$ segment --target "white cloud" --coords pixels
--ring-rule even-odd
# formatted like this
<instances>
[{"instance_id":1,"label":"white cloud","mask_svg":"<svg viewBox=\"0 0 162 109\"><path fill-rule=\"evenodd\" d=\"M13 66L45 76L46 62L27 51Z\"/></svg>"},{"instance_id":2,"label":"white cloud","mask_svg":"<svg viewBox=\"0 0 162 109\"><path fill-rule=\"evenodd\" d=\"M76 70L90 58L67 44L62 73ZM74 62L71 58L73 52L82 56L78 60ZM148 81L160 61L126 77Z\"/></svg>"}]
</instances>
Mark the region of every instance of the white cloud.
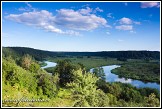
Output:
<instances>
[{"instance_id":1,"label":"white cloud","mask_svg":"<svg viewBox=\"0 0 162 109\"><path fill-rule=\"evenodd\" d=\"M17 9L20 11L29 11L27 12L31 11L35 11L36 9L32 7L32 5L27 2L24 3L28 6L24 7L21 7Z\"/></svg>"},{"instance_id":2,"label":"white cloud","mask_svg":"<svg viewBox=\"0 0 162 109\"><path fill-rule=\"evenodd\" d=\"M86 4L81 7L89 7L90 5L91 4Z\"/></svg>"},{"instance_id":3,"label":"white cloud","mask_svg":"<svg viewBox=\"0 0 162 109\"><path fill-rule=\"evenodd\" d=\"M112 13L109 13L108 12L107 17L110 18L114 19L114 16L112 16Z\"/></svg>"},{"instance_id":4,"label":"white cloud","mask_svg":"<svg viewBox=\"0 0 162 109\"><path fill-rule=\"evenodd\" d=\"M126 30L131 32L129 33L135 33L137 32L133 31L133 24L139 25L142 23L137 21L132 20L129 18L124 17L122 18L121 19L116 21L114 24L115 26L116 24L116 22L119 22L119 24L122 24L114 27L119 30L125 30L126 32Z\"/></svg>"},{"instance_id":5,"label":"white cloud","mask_svg":"<svg viewBox=\"0 0 162 109\"><path fill-rule=\"evenodd\" d=\"M85 8L87 9L81 9L80 8L79 13L84 14L86 15L91 13L92 11L92 9L88 7Z\"/></svg>"},{"instance_id":6,"label":"white cloud","mask_svg":"<svg viewBox=\"0 0 162 109\"><path fill-rule=\"evenodd\" d=\"M28 25L34 25L38 26L42 24L44 24L48 22L49 22L52 17L52 13L47 12L49 11L44 10L37 12L25 12L21 14L11 14L7 16L4 17L6 18L13 21L20 23L22 23Z\"/></svg>"},{"instance_id":7,"label":"white cloud","mask_svg":"<svg viewBox=\"0 0 162 109\"><path fill-rule=\"evenodd\" d=\"M80 33L72 30L68 30L64 32L66 33L65 34L71 35L80 36Z\"/></svg>"},{"instance_id":8,"label":"white cloud","mask_svg":"<svg viewBox=\"0 0 162 109\"><path fill-rule=\"evenodd\" d=\"M11 14L5 17L7 19L20 23L25 24L31 26L35 26L37 27L45 30L51 32L63 34L70 34L70 35L74 33L74 35L78 35L79 33L76 32L76 33L73 31L74 32L68 31L65 32L60 29L56 28L54 23L53 22L54 16L51 15L53 14L45 10L42 10L38 12L25 12L22 14L15 15L17 14Z\"/></svg>"},{"instance_id":9,"label":"white cloud","mask_svg":"<svg viewBox=\"0 0 162 109\"><path fill-rule=\"evenodd\" d=\"M110 27L110 25L108 25L106 20L104 18L96 16L95 14L91 14L90 12L92 11L91 9L87 7L86 9L82 9L75 11L71 9L62 9L55 11L57 12L55 16L53 14L46 10L36 11L29 12L25 12L21 14L11 14L7 16L5 16L6 19L31 26L34 26L43 29L47 31L61 34L78 35L80 33L73 30L82 30L87 31L95 29L101 26L106 27Z\"/></svg>"},{"instance_id":10,"label":"white cloud","mask_svg":"<svg viewBox=\"0 0 162 109\"><path fill-rule=\"evenodd\" d=\"M159 8L160 6L161 5L157 2L142 2L141 4L141 8L150 8L155 7Z\"/></svg>"},{"instance_id":11,"label":"white cloud","mask_svg":"<svg viewBox=\"0 0 162 109\"><path fill-rule=\"evenodd\" d=\"M131 25L119 25L121 26L117 26L114 28L121 30L133 30L133 26Z\"/></svg>"},{"instance_id":12,"label":"white cloud","mask_svg":"<svg viewBox=\"0 0 162 109\"><path fill-rule=\"evenodd\" d=\"M17 10L22 11L28 11L30 10L22 7L21 7Z\"/></svg>"},{"instance_id":13,"label":"white cloud","mask_svg":"<svg viewBox=\"0 0 162 109\"><path fill-rule=\"evenodd\" d=\"M115 81L118 81L124 83L131 83L133 81L131 79L119 78L115 79Z\"/></svg>"},{"instance_id":14,"label":"white cloud","mask_svg":"<svg viewBox=\"0 0 162 109\"><path fill-rule=\"evenodd\" d=\"M120 19L119 22L121 24L132 24L132 20L128 18L124 17Z\"/></svg>"},{"instance_id":15,"label":"white cloud","mask_svg":"<svg viewBox=\"0 0 162 109\"><path fill-rule=\"evenodd\" d=\"M27 2L25 3L28 7L32 8L32 5Z\"/></svg>"},{"instance_id":16,"label":"white cloud","mask_svg":"<svg viewBox=\"0 0 162 109\"><path fill-rule=\"evenodd\" d=\"M71 29L80 30L92 30L98 28L100 26L105 26L107 25L107 21L104 18L96 16L95 14L84 15L81 13L79 12L81 11L75 11L71 9L61 9L56 11L59 13L55 16L55 21L54 21L57 25L61 25Z\"/></svg>"},{"instance_id":17,"label":"white cloud","mask_svg":"<svg viewBox=\"0 0 162 109\"><path fill-rule=\"evenodd\" d=\"M98 10L98 12L103 12L103 10L98 7L96 8L95 8L94 12L95 14Z\"/></svg>"}]
</instances>

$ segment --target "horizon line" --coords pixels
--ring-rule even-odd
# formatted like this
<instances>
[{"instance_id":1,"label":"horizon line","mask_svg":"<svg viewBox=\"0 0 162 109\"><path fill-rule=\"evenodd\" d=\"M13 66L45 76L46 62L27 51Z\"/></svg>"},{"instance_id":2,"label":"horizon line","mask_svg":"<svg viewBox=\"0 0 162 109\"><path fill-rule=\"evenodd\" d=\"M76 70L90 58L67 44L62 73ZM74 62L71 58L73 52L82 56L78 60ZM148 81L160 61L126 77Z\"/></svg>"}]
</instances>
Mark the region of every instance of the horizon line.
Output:
<instances>
[{"instance_id":1,"label":"horizon line","mask_svg":"<svg viewBox=\"0 0 162 109\"><path fill-rule=\"evenodd\" d=\"M110 51L108 50L94 51L57 51L45 50L37 48L30 47L26 47L22 46L24 47L20 46L1 46L2 48L5 47L15 47L28 48L39 50L53 52L105 52ZM159 50L109 50L111 51L156 51L161 52Z\"/></svg>"}]
</instances>

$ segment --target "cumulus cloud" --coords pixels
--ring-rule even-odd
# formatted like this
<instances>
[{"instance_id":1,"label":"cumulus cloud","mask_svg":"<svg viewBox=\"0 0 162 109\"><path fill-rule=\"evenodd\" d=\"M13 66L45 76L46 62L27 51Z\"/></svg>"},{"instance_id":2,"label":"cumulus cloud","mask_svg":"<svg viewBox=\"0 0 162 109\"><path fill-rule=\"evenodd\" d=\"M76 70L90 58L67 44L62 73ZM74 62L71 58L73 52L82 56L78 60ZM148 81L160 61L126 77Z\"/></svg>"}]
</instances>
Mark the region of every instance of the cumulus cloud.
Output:
<instances>
[{"instance_id":1,"label":"cumulus cloud","mask_svg":"<svg viewBox=\"0 0 162 109\"><path fill-rule=\"evenodd\" d=\"M79 9L79 13L84 14L86 15L91 13L92 11L92 9L88 7L85 8L87 9Z\"/></svg>"},{"instance_id":2,"label":"cumulus cloud","mask_svg":"<svg viewBox=\"0 0 162 109\"><path fill-rule=\"evenodd\" d=\"M71 29L80 30L92 30L98 28L100 26L105 26L107 25L107 21L104 18L96 16L95 14L84 15L81 13L79 12L81 11L75 11L71 9L61 9L56 11L59 13L55 16L55 20L54 21L57 25L61 25L67 27Z\"/></svg>"},{"instance_id":3,"label":"cumulus cloud","mask_svg":"<svg viewBox=\"0 0 162 109\"><path fill-rule=\"evenodd\" d=\"M114 28L121 30L133 30L133 26L131 25L119 25L121 26L117 26Z\"/></svg>"},{"instance_id":4,"label":"cumulus cloud","mask_svg":"<svg viewBox=\"0 0 162 109\"><path fill-rule=\"evenodd\" d=\"M56 15L54 15L48 11L47 10L35 11L29 12L25 12L21 14L11 14L7 16L5 16L6 19L31 26L35 26L39 28L43 29L47 31L56 33L74 35L79 35L79 32L73 31L76 30L82 30L87 31L95 29L101 26L108 27L107 22L104 18L96 16L95 14L91 13L92 11L92 9L87 7L88 8L78 10L66 9L62 9L55 11L57 12ZM64 29L66 30L63 30Z\"/></svg>"},{"instance_id":5,"label":"cumulus cloud","mask_svg":"<svg viewBox=\"0 0 162 109\"><path fill-rule=\"evenodd\" d=\"M119 22L121 24L132 24L132 20L128 18L124 17L120 19Z\"/></svg>"},{"instance_id":6,"label":"cumulus cloud","mask_svg":"<svg viewBox=\"0 0 162 109\"><path fill-rule=\"evenodd\" d=\"M121 25L115 26L115 29L127 31L130 31L130 33L136 33L133 28L134 23L135 25L139 25L142 23L138 21L135 21L129 18L124 17L120 19L115 22L114 25L118 24L117 23Z\"/></svg>"},{"instance_id":7,"label":"cumulus cloud","mask_svg":"<svg viewBox=\"0 0 162 109\"><path fill-rule=\"evenodd\" d=\"M141 4L141 8L150 8L155 7L159 8L160 6L161 5L157 2L142 2Z\"/></svg>"},{"instance_id":8,"label":"cumulus cloud","mask_svg":"<svg viewBox=\"0 0 162 109\"><path fill-rule=\"evenodd\" d=\"M67 31L65 32L60 29L56 28L53 22L54 16L52 15L53 14L45 10L40 10L42 11L37 12L39 11L35 12L37 11L33 12L25 12L22 14L11 14L5 17L7 19L20 23L25 24L31 26L35 26L37 27L45 30L51 32L63 34L70 34L75 33L73 34L78 35L77 31L76 34L73 30L73 32L69 31L71 32Z\"/></svg>"},{"instance_id":9,"label":"cumulus cloud","mask_svg":"<svg viewBox=\"0 0 162 109\"><path fill-rule=\"evenodd\" d=\"M48 20L52 18L52 14L45 10L41 10L43 11L35 12L25 12L21 14L11 14L7 16L4 17L10 20L20 23L21 23L29 25L37 25L35 26L43 25L48 22L50 21Z\"/></svg>"},{"instance_id":10,"label":"cumulus cloud","mask_svg":"<svg viewBox=\"0 0 162 109\"><path fill-rule=\"evenodd\" d=\"M141 24L141 22L130 20L132 19L124 17L120 19L119 22L121 24L127 24L125 25L134 24L132 23L139 25Z\"/></svg>"}]
</instances>

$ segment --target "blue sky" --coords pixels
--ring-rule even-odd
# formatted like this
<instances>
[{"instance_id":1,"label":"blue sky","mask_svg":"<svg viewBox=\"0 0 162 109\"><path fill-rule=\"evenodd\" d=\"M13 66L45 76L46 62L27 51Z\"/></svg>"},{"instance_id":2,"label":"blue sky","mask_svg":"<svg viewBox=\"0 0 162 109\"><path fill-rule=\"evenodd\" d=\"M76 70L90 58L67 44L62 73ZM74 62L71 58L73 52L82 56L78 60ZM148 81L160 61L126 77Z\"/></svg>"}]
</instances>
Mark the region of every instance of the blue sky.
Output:
<instances>
[{"instance_id":1,"label":"blue sky","mask_svg":"<svg viewBox=\"0 0 162 109\"><path fill-rule=\"evenodd\" d=\"M53 51L107 51L130 50L141 50L160 51L160 2L2 2L2 46L14 46L29 47L37 49Z\"/></svg>"}]
</instances>

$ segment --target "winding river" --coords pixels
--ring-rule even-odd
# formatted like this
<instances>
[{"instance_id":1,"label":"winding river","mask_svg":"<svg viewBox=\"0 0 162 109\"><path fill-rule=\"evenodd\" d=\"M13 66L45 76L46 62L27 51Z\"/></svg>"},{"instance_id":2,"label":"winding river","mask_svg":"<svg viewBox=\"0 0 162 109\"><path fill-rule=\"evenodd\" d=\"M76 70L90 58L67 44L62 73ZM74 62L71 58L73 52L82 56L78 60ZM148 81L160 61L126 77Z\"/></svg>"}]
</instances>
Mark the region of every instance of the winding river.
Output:
<instances>
[{"instance_id":1,"label":"winding river","mask_svg":"<svg viewBox=\"0 0 162 109\"><path fill-rule=\"evenodd\" d=\"M54 67L58 64L57 63L46 61L44 61L47 65L40 68L44 68L42 69L50 67Z\"/></svg>"},{"instance_id":2,"label":"winding river","mask_svg":"<svg viewBox=\"0 0 162 109\"><path fill-rule=\"evenodd\" d=\"M102 66L103 69L106 76L106 81L109 82L115 82L128 83L132 85L138 87L136 88L141 88L145 87L154 88L158 89L160 92L160 84L158 84L155 82L146 82L148 83L139 80L129 79L129 78L127 79L123 77L124 78L119 78L119 76L115 74L111 73L111 70L121 66L117 65L110 65L108 66ZM47 65L43 67L40 67L44 69L45 68L51 67L55 67L57 64L57 63L46 61L44 62L48 64ZM89 71L92 72L93 68Z\"/></svg>"},{"instance_id":3,"label":"winding river","mask_svg":"<svg viewBox=\"0 0 162 109\"><path fill-rule=\"evenodd\" d=\"M155 88L159 90L160 92L160 85L155 82L145 82L138 80L131 79L129 78L127 79L123 77L121 78L119 78L119 76L115 74L111 73L111 70L121 66L117 65L108 65L110 66L105 66L101 67L104 69L104 72L106 76L106 81L109 82L115 82L128 83L132 85L137 87L138 88L145 88L143 87ZM91 71L94 69L89 70Z\"/></svg>"}]
</instances>

